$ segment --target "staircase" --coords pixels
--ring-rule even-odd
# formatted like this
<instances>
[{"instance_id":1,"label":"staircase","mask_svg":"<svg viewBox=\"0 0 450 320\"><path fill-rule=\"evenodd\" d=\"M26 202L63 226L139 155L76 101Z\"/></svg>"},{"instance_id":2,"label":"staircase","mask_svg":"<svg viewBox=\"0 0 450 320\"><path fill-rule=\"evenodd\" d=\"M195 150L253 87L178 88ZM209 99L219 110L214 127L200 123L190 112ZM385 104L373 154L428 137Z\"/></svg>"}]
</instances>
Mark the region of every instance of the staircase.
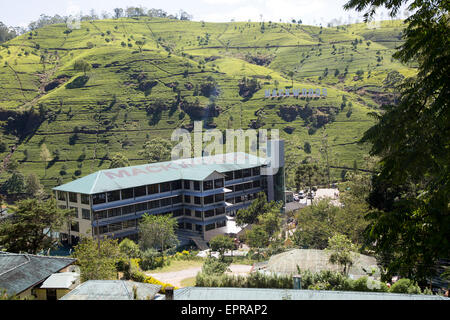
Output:
<instances>
[{"instance_id":1,"label":"staircase","mask_svg":"<svg viewBox=\"0 0 450 320\"><path fill-rule=\"evenodd\" d=\"M197 247L201 250L205 250L209 248L206 241L205 241L199 233L193 231L181 230L177 230L176 234L181 244L192 242L194 242Z\"/></svg>"}]
</instances>

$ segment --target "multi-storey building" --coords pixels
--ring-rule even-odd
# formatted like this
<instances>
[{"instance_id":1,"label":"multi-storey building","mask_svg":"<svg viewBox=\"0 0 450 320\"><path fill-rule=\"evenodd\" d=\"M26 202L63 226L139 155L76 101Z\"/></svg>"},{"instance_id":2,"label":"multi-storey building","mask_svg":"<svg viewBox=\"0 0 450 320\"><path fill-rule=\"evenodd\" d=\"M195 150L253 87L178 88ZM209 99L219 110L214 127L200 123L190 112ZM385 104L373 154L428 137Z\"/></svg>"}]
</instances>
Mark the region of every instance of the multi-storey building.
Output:
<instances>
[{"instance_id":1,"label":"multi-storey building","mask_svg":"<svg viewBox=\"0 0 450 320\"><path fill-rule=\"evenodd\" d=\"M243 153L229 153L221 155L189 159L183 159L165 162L103 170L54 188L55 195L60 207L73 209L74 214L66 230L60 233L63 240L74 243L82 236L124 238L137 239L139 221L144 214L172 214L178 221L178 229L179 237L182 242L194 238L199 238L207 241L222 230L226 230L227 216L232 216L240 209L249 205L259 192L265 192L270 200L284 200L284 172L282 167L275 173L269 168L270 160Z\"/></svg>"}]
</instances>

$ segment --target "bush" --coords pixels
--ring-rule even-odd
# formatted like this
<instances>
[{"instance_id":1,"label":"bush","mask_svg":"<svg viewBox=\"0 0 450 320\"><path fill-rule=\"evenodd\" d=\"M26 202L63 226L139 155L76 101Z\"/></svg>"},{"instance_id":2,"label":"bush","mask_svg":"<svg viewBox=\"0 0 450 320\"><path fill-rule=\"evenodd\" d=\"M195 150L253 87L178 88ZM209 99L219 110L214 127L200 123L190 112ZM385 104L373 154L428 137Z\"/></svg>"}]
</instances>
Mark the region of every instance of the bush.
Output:
<instances>
[{"instance_id":1,"label":"bush","mask_svg":"<svg viewBox=\"0 0 450 320\"><path fill-rule=\"evenodd\" d=\"M127 238L126 238L119 243L119 248L122 253L129 258L138 258L141 256L141 252L138 245L134 242L131 240Z\"/></svg>"},{"instance_id":2,"label":"bush","mask_svg":"<svg viewBox=\"0 0 450 320\"><path fill-rule=\"evenodd\" d=\"M422 293L420 288L416 283L409 279L405 278L403 278L394 283L389 290L389 292L394 293L419 294Z\"/></svg>"},{"instance_id":3,"label":"bush","mask_svg":"<svg viewBox=\"0 0 450 320\"><path fill-rule=\"evenodd\" d=\"M207 275L220 275L224 273L228 268L229 264L225 262L220 261L216 258L208 257L205 261L202 267L202 273L206 274Z\"/></svg>"},{"instance_id":4,"label":"bush","mask_svg":"<svg viewBox=\"0 0 450 320\"><path fill-rule=\"evenodd\" d=\"M170 264L170 262L167 258L165 262L157 250L153 249L147 249L146 251L142 252L141 257L142 255L142 258L140 262L140 267L144 270L150 270L155 269L159 267L163 267L165 264Z\"/></svg>"}]
</instances>

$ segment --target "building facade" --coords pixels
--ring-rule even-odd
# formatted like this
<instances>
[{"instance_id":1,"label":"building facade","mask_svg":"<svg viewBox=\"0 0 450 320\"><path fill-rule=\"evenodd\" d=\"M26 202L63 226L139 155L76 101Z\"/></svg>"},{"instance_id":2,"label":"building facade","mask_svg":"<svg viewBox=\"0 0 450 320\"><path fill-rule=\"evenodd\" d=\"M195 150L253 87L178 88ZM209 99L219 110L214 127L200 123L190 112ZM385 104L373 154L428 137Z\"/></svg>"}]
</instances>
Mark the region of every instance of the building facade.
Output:
<instances>
[{"instance_id":1,"label":"building facade","mask_svg":"<svg viewBox=\"0 0 450 320\"><path fill-rule=\"evenodd\" d=\"M178 221L178 235L182 243L196 238L208 241L212 234L217 234L217 229L226 227L229 216L234 216L239 209L247 207L256 197L259 192L265 192L269 200L285 200L276 197L278 189L283 186L273 184L273 175L267 175L270 160L243 153L228 153L228 154L189 159L183 159L165 162L99 171L53 189L60 208L71 208L74 214L66 230L60 233L61 240L76 243L81 236L120 238L127 237L137 241L138 223L144 214L172 214ZM279 169L277 175L281 174Z\"/></svg>"}]
</instances>

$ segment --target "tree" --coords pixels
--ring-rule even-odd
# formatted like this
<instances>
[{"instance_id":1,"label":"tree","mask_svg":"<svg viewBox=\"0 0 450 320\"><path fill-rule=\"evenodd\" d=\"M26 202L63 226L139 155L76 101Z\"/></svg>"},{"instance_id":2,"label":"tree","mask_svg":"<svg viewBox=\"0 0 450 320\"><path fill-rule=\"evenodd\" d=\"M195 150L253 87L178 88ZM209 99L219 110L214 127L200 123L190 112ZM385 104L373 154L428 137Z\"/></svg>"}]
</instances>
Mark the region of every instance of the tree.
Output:
<instances>
[{"instance_id":1,"label":"tree","mask_svg":"<svg viewBox=\"0 0 450 320\"><path fill-rule=\"evenodd\" d=\"M144 251L150 248L161 249L162 258L164 261L164 253L165 249L177 246L179 242L175 232L177 228L177 220L170 215L151 215L145 214L142 218L142 220L139 224L139 247Z\"/></svg>"},{"instance_id":2,"label":"tree","mask_svg":"<svg viewBox=\"0 0 450 320\"><path fill-rule=\"evenodd\" d=\"M154 138L144 143L143 148L139 153L146 160L150 163L166 161L170 160L171 156L172 145L169 141L162 138Z\"/></svg>"},{"instance_id":3,"label":"tree","mask_svg":"<svg viewBox=\"0 0 450 320\"><path fill-rule=\"evenodd\" d=\"M294 72L293 71L289 71L288 74L288 76L291 80L291 84L293 88L293 84Z\"/></svg>"},{"instance_id":4,"label":"tree","mask_svg":"<svg viewBox=\"0 0 450 320\"><path fill-rule=\"evenodd\" d=\"M44 161L45 165L44 170L44 176L46 175L46 171L48 163L48 162L52 160L51 154L47 147L45 143L43 145L42 143L40 154L41 160Z\"/></svg>"},{"instance_id":5,"label":"tree","mask_svg":"<svg viewBox=\"0 0 450 320\"><path fill-rule=\"evenodd\" d=\"M409 8L415 11L406 21L403 36L403 43L393 57L404 63L418 63L418 73L414 78L406 79L401 85L399 102L395 105L383 106L382 115L372 114L378 122L365 133L361 141L371 144L370 154L380 156L380 167L374 175L372 181L373 189L368 200L373 210L367 217L371 222L367 240L375 244L374 250L386 259L381 262L386 269L386 279L395 274L419 281L424 281L435 273L437 260L450 257L450 208L448 204L450 196L450 172L449 161L450 113L448 99L449 93L450 56L448 35L450 31L448 1L441 0L431 1L414 0L409 3ZM394 17L407 0L392 1L352 0L345 5L345 9L367 10L364 17L369 18L375 13L376 8L383 6L390 10L390 15Z\"/></svg>"},{"instance_id":6,"label":"tree","mask_svg":"<svg viewBox=\"0 0 450 320\"><path fill-rule=\"evenodd\" d=\"M323 171L316 162L309 158L303 161L297 168L295 174L295 182L297 189L306 188L304 187L309 187L309 192L311 192L313 186L322 183L324 180L323 176Z\"/></svg>"},{"instance_id":7,"label":"tree","mask_svg":"<svg viewBox=\"0 0 450 320\"><path fill-rule=\"evenodd\" d=\"M109 169L115 168L118 168L125 167L130 165L128 158L121 154L121 153L117 153L112 157L111 161Z\"/></svg>"},{"instance_id":8,"label":"tree","mask_svg":"<svg viewBox=\"0 0 450 320\"><path fill-rule=\"evenodd\" d=\"M69 210L64 210L59 208L55 199L51 199L44 201L37 199L27 199L16 202L17 207L11 220L4 221L0 226L0 245L4 246L7 251L14 252L26 252L35 254L43 250L46 250L54 247L58 244L59 240L53 237L53 232L61 230L67 220Z\"/></svg>"},{"instance_id":9,"label":"tree","mask_svg":"<svg viewBox=\"0 0 450 320\"><path fill-rule=\"evenodd\" d=\"M122 256L119 247L117 238L116 240L108 239L104 239L100 241L100 247L95 239L90 238L83 238L78 245L74 247L73 257L77 259L77 263L80 267L81 279L83 282L89 280L113 280L117 279L116 263Z\"/></svg>"},{"instance_id":10,"label":"tree","mask_svg":"<svg viewBox=\"0 0 450 320\"><path fill-rule=\"evenodd\" d=\"M220 254L221 260L225 259L224 258L224 254L225 250L232 250L234 247L234 242L232 238L228 236L224 235L220 235L213 237L209 242L212 251L218 251Z\"/></svg>"},{"instance_id":11,"label":"tree","mask_svg":"<svg viewBox=\"0 0 450 320\"><path fill-rule=\"evenodd\" d=\"M255 200L246 208L238 210L236 217L236 223L241 226L248 224L252 224L257 222L258 216L264 213L269 211L277 205L276 201L267 202L267 198L264 192L260 192Z\"/></svg>"},{"instance_id":12,"label":"tree","mask_svg":"<svg viewBox=\"0 0 450 320\"><path fill-rule=\"evenodd\" d=\"M91 70L91 64L90 64L83 59L79 59L74 62L74 70L78 71L82 71L84 74L85 77L87 72L87 71Z\"/></svg>"},{"instance_id":13,"label":"tree","mask_svg":"<svg viewBox=\"0 0 450 320\"><path fill-rule=\"evenodd\" d=\"M9 179L3 183L2 188L1 186L2 191L8 194L21 194L25 192L25 179L22 173L21 173L17 171L13 172Z\"/></svg>"},{"instance_id":14,"label":"tree","mask_svg":"<svg viewBox=\"0 0 450 320\"><path fill-rule=\"evenodd\" d=\"M304 147L303 148L305 152L306 153L310 154L311 152L311 145L307 140L304 144Z\"/></svg>"},{"instance_id":15,"label":"tree","mask_svg":"<svg viewBox=\"0 0 450 320\"><path fill-rule=\"evenodd\" d=\"M139 250L139 245L137 244L133 241L127 238L125 238L120 242L119 247L119 248L123 255L124 255L129 258L139 258L141 255L140 248Z\"/></svg>"},{"instance_id":16,"label":"tree","mask_svg":"<svg viewBox=\"0 0 450 320\"><path fill-rule=\"evenodd\" d=\"M117 19L121 18L122 17L123 17L124 12L122 8L115 8L114 11L114 17Z\"/></svg>"},{"instance_id":17,"label":"tree","mask_svg":"<svg viewBox=\"0 0 450 320\"><path fill-rule=\"evenodd\" d=\"M265 231L263 226L259 225L253 225L252 229L251 230L247 230L245 234L246 240L248 244L251 248L256 249L256 252L259 259L260 256L260 249L267 246L269 243L269 236L266 231Z\"/></svg>"},{"instance_id":18,"label":"tree","mask_svg":"<svg viewBox=\"0 0 450 320\"><path fill-rule=\"evenodd\" d=\"M263 227L264 230L269 236L270 237L274 236L277 232L279 232L281 227L282 221L280 214L280 210L282 205L280 202L279 204L272 206L269 210L269 211L263 213L258 216L257 221L258 219L258 224Z\"/></svg>"},{"instance_id":19,"label":"tree","mask_svg":"<svg viewBox=\"0 0 450 320\"><path fill-rule=\"evenodd\" d=\"M11 159L7 162L6 166L6 170L11 173L17 170L19 166L19 165L16 159Z\"/></svg>"},{"instance_id":20,"label":"tree","mask_svg":"<svg viewBox=\"0 0 450 320\"><path fill-rule=\"evenodd\" d=\"M38 178L35 173L31 173L27 176L25 186L25 191L28 195L32 197L36 197L40 199L45 195L44 189Z\"/></svg>"},{"instance_id":21,"label":"tree","mask_svg":"<svg viewBox=\"0 0 450 320\"><path fill-rule=\"evenodd\" d=\"M135 41L136 46L138 46L139 50L139 52L142 52L142 47L145 45L146 41L144 40L140 41L142 40L137 40L139 41Z\"/></svg>"},{"instance_id":22,"label":"tree","mask_svg":"<svg viewBox=\"0 0 450 320\"><path fill-rule=\"evenodd\" d=\"M356 249L354 245L345 235L337 234L332 237L328 239L328 245L327 250L330 253L329 260L330 263L338 265L343 267L342 274L347 275L349 270L354 263L357 257Z\"/></svg>"}]
</instances>

